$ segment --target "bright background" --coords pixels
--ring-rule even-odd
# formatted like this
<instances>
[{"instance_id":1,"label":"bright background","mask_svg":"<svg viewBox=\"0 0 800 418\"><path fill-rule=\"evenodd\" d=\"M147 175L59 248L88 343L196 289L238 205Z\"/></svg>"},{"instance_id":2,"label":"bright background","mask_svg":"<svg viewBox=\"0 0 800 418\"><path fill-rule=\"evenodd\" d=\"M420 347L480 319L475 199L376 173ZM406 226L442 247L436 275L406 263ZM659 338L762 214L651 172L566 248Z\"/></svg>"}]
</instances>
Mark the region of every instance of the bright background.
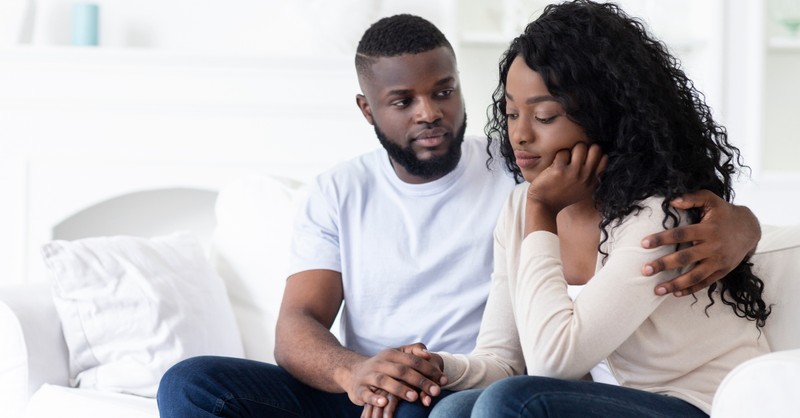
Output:
<instances>
[{"instance_id":1,"label":"bright background","mask_svg":"<svg viewBox=\"0 0 800 418\"><path fill-rule=\"evenodd\" d=\"M53 237L72 238L72 227L86 229L83 219L115 225L120 233L135 233L144 227L134 220L120 226L117 218L101 219L125 208L147 219L174 213L163 221L174 229L191 224L195 215L187 208L211 205L216 189L252 169L307 180L336 163L377 147L377 141L355 106L354 96L358 91L352 59L358 39L369 24L379 17L405 11L422 15L440 26L456 48L469 117L469 133L481 134L490 95L496 85L496 61L508 43L547 2L535 0L94 0L99 7L99 47L70 46L71 15L75 0L0 0L0 188L4 193L0 213L0 283L39 279L38 246ZM737 202L750 206L765 224L800 224L800 99L800 40L779 22L778 3L800 9L800 0L625 0L619 3L631 14L642 18L654 33L668 44L713 107L716 119L727 127L733 142L740 147L752 173L737 186ZM146 199L135 201L128 197L150 190L183 190L187 193L150 193ZM97 204L113 208L111 212L80 212Z\"/></svg>"}]
</instances>

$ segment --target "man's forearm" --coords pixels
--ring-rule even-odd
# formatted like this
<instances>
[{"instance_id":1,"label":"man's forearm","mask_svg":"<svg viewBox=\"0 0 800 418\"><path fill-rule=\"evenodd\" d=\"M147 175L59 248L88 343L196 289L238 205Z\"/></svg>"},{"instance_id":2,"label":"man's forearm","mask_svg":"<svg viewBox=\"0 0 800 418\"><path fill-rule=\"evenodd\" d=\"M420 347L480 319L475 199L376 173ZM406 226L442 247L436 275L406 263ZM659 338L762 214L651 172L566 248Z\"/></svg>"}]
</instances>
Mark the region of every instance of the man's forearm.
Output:
<instances>
[{"instance_id":1,"label":"man's forearm","mask_svg":"<svg viewBox=\"0 0 800 418\"><path fill-rule=\"evenodd\" d=\"M366 357L343 347L330 331L317 321L307 316L297 315L281 318L276 331L276 343L275 354L277 363L299 380L311 386L324 391L338 393L346 391L344 385L348 378L353 365L366 359Z\"/></svg>"}]
</instances>

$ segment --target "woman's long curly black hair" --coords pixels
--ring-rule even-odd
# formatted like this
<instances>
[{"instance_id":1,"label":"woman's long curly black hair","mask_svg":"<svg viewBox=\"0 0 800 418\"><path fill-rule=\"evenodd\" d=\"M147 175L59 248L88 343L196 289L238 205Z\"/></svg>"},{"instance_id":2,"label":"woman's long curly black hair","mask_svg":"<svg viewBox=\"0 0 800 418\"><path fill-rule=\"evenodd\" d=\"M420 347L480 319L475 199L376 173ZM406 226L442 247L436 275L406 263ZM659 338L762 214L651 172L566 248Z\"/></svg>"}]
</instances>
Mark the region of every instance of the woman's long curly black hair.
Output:
<instances>
[{"instance_id":1,"label":"woman's long curly black hair","mask_svg":"<svg viewBox=\"0 0 800 418\"><path fill-rule=\"evenodd\" d=\"M608 158L608 166L602 174L594 198L602 217L603 243L608 239L608 226L641 208L637 203L652 195L663 196L664 226L675 225L679 219L669 208L669 201L685 193L707 188L730 203L733 195L732 180L742 162L739 150L728 142L726 130L715 122L703 96L686 76L666 46L649 35L641 22L628 16L617 5L578 0L546 7L540 17L528 25L522 35L514 39L499 63L499 84L494 93L486 132L489 138L488 150L492 150L492 141L497 141L506 166L520 182L523 175L516 164L508 132L506 116L505 83L512 61L519 56L542 77L550 93L564 106L568 117L583 127L588 137L601 146ZM762 298L763 282L751 272L751 263L745 261L719 282L722 302L732 307L737 315L755 321L762 328L770 310ZM714 304L713 292L718 287L715 282L708 288L709 306ZM699 212L693 212L691 222L699 221Z\"/></svg>"}]
</instances>

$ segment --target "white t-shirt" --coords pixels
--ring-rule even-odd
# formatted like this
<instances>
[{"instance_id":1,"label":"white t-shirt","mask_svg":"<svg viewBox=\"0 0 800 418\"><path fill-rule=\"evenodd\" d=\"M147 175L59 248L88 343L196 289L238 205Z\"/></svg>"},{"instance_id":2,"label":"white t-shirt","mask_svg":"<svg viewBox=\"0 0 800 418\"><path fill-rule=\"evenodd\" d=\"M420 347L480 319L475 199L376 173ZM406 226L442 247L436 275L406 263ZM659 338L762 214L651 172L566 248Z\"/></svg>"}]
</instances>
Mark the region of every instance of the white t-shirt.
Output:
<instances>
[{"instance_id":1,"label":"white t-shirt","mask_svg":"<svg viewBox=\"0 0 800 418\"><path fill-rule=\"evenodd\" d=\"M345 345L356 352L372 355L383 349L419 341L425 343L430 350L469 353L474 347L489 290L492 265L492 234L500 210L515 183L496 157L491 171L486 166L485 138L466 138L462 146L462 155L456 168L441 179L423 184L408 184L399 179L393 169L386 151L382 149L363 155L319 176L309 189L308 200L296 223L292 246L291 273L314 269L327 269L341 272L345 299L341 327Z\"/></svg>"}]
</instances>

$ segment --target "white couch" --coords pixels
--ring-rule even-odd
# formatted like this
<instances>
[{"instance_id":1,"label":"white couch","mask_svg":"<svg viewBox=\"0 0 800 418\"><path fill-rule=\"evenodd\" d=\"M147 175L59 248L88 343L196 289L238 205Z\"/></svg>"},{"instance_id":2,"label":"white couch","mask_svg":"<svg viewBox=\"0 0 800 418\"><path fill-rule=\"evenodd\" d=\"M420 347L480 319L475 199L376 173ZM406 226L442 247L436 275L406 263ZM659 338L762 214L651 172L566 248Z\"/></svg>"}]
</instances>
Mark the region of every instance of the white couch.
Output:
<instances>
[{"instance_id":1,"label":"white couch","mask_svg":"<svg viewBox=\"0 0 800 418\"><path fill-rule=\"evenodd\" d=\"M210 258L225 281L242 337L246 357L272 362L273 332L282 291L291 220L303 187L296 183L263 178L250 178L234 184L221 192L216 206L217 226ZM0 288L0 402L4 407L3 416L48 417L156 417L159 413L154 399L116 393L95 391L69 387L68 350L53 301L49 282L39 282ZM754 260L758 272L767 282L767 300L774 304L773 313L767 322L765 335L776 352L745 363L731 373L722 384L715 400L713 415L722 417L743 416L798 416L800 409L792 404L800 389L800 327L796 321L800 316L800 303L793 299L800 297L800 225L790 227L766 228Z\"/></svg>"},{"instance_id":2,"label":"white couch","mask_svg":"<svg viewBox=\"0 0 800 418\"><path fill-rule=\"evenodd\" d=\"M293 215L304 194L303 184L288 179L251 175L230 183L220 191L215 206L216 226L210 243L209 260L224 281L242 339L245 357L273 363L274 329L286 275L288 250ZM53 298L51 279L38 278L30 283L0 287L0 403L3 407L2 417L90 417L141 418L158 416L155 399L117 393L96 391L69 387L70 377L68 349Z\"/></svg>"}]
</instances>

